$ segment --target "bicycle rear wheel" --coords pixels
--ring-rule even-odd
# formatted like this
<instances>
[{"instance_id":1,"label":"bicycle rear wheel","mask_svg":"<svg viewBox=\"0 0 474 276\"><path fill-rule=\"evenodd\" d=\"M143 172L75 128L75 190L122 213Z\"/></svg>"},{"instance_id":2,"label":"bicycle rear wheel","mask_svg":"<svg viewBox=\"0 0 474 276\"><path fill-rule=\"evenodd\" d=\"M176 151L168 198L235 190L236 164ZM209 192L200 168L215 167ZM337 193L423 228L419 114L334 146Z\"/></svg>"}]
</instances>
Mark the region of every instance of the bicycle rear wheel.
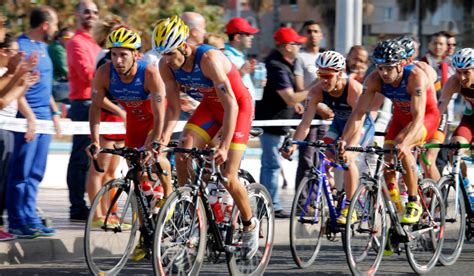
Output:
<instances>
[{"instance_id":1,"label":"bicycle rear wheel","mask_svg":"<svg viewBox=\"0 0 474 276\"><path fill-rule=\"evenodd\" d=\"M446 212L445 220L446 225L444 233L444 238L443 247L439 259L440 263L446 266L454 264L461 254L465 236L466 218L466 213L463 194L461 190L457 191L455 189L455 184L453 178L444 177L439 181L439 185L444 201ZM458 194L458 200L456 203L455 199L456 191Z\"/></svg>"},{"instance_id":2,"label":"bicycle rear wheel","mask_svg":"<svg viewBox=\"0 0 474 276\"><path fill-rule=\"evenodd\" d=\"M430 179L423 179L419 185L419 194L422 211L421 217L419 223L404 227L408 229L409 235L413 238L409 242L405 243L406 254L410 265L417 274L428 273L437 264L443 245L445 226L445 208L443 198L437 186L436 182Z\"/></svg>"},{"instance_id":3,"label":"bicycle rear wheel","mask_svg":"<svg viewBox=\"0 0 474 276\"><path fill-rule=\"evenodd\" d=\"M138 239L136 235L138 228L137 212L138 208L135 194L131 191L129 183L122 179L116 179L109 182L101 188L93 201L88 219L86 223L84 239L84 246L86 262L92 274L97 275L116 275L124 266Z\"/></svg>"},{"instance_id":4,"label":"bicycle rear wheel","mask_svg":"<svg viewBox=\"0 0 474 276\"><path fill-rule=\"evenodd\" d=\"M374 182L363 177L360 181L357 189L351 200L347 217L349 222L350 218L355 214L357 218L356 222L351 225L350 223L346 224L346 229L344 233L344 246L349 267L351 271L354 275L372 275L377 271L383 256L383 250L387 237L386 233L387 229L386 212L382 195L378 188Z\"/></svg>"},{"instance_id":5,"label":"bicycle rear wheel","mask_svg":"<svg viewBox=\"0 0 474 276\"><path fill-rule=\"evenodd\" d=\"M227 261L229 270L232 275L250 274L255 275L262 275L266 268L270 259L273 246L274 230L274 221L275 221L272 201L269 193L263 185L256 183L252 183L246 187L252 211L254 217L258 219L260 223L260 237L258 250L254 257L248 260L243 257L239 248L241 248L243 227L239 211L236 205L234 205L232 219L232 223L226 235L226 244L236 249L234 252L226 252Z\"/></svg>"},{"instance_id":6,"label":"bicycle rear wheel","mask_svg":"<svg viewBox=\"0 0 474 276\"><path fill-rule=\"evenodd\" d=\"M196 275L199 273L205 254L207 234L207 219L201 199L199 197L197 207L194 202L195 197L191 188L187 187L181 187L170 194L164 205L159 211L154 237L153 251L152 253L153 257L152 262L155 275Z\"/></svg>"},{"instance_id":7,"label":"bicycle rear wheel","mask_svg":"<svg viewBox=\"0 0 474 276\"><path fill-rule=\"evenodd\" d=\"M292 255L295 262L300 268L305 268L311 265L316 259L322 243L321 237L324 236L323 230L327 219L327 203L325 197L321 194L317 201L318 179L304 176L297 190L293 200L290 219L290 246Z\"/></svg>"}]
</instances>

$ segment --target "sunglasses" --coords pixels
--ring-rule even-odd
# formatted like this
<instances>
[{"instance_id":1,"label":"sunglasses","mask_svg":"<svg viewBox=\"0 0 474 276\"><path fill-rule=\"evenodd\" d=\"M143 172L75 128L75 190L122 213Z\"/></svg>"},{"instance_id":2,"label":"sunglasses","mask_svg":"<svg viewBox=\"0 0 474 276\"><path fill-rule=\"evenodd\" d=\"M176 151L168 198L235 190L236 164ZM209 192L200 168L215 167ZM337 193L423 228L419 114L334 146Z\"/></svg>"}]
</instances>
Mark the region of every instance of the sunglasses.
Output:
<instances>
[{"instance_id":1,"label":"sunglasses","mask_svg":"<svg viewBox=\"0 0 474 276\"><path fill-rule=\"evenodd\" d=\"M446 45L451 46L455 46L458 44L454 43L449 43Z\"/></svg>"},{"instance_id":2,"label":"sunglasses","mask_svg":"<svg viewBox=\"0 0 474 276\"><path fill-rule=\"evenodd\" d=\"M287 44L290 45L302 46L302 44L300 43L295 42L291 42Z\"/></svg>"},{"instance_id":3,"label":"sunglasses","mask_svg":"<svg viewBox=\"0 0 474 276\"><path fill-rule=\"evenodd\" d=\"M337 73L324 73L318 72L317 74L320 79L330 79L337 75Z\"/></svg>"},{"instance_id":4,"label":"sunglasses","mask_svg":"<svg viewBox=\"0 0 474 276\"><path fill-rule=\"evenodd\" d=\"M85 9L83 12L83 14L92 14L97 15L99 14L98 10Z\"/></svg>"}]
</instances>

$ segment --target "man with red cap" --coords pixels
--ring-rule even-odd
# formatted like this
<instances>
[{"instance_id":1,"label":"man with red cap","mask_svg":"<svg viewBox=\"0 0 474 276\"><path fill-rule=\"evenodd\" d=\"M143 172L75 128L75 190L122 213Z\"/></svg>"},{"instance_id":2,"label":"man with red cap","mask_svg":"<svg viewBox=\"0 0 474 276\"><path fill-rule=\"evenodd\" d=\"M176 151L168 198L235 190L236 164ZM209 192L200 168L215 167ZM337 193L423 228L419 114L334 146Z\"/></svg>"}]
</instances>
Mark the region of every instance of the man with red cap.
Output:
<instances>
[{"instance_id":1,"label":"man with red cap","mask_svg":"<svg viewBox=\"0 0 474 276\"><path fill-rule=\"evenodd\" d=\"M292 119L294 115L294 105L301 102L306 99L309 91L304 91L296 93L296 85L294 71L294 64L299 52L301 46L306 42L307 38L299 35L293 28L279 28L274 35L276 47L265 60L265 64L267 71L267 81L264 91L262 100L257 102L256 107L256 120L265 120ZM275 126L273 127L264 127L264 134L260 137L262 150L261 163L260 181L268 190L272 197L276 218L287 218L290 216L283 211L279 201L278 186L278 179L280 172L280 166L281 158L278 150L283 141L283 137L288 131L288 127Z\"/></svg>"},{"instance_id":2,"label":"man with red cap","mask_svg":"<svg viewBox=\"0 0 474 276\"><path fill-rule=\"evenodd\" d=\"M226 33L229 39L229 42L225 44L225 49L224 53L239 70L239 72L245 85L248 89L253 99L255 95L255 89L250 74L252 74L255 68L256 60L254 59L247 59L245 51L252 47L254 35L259 32L259 29L252 27L250 23L245 19L236 17L231 19L226 26Z\"/></svg>"}]
</instances>

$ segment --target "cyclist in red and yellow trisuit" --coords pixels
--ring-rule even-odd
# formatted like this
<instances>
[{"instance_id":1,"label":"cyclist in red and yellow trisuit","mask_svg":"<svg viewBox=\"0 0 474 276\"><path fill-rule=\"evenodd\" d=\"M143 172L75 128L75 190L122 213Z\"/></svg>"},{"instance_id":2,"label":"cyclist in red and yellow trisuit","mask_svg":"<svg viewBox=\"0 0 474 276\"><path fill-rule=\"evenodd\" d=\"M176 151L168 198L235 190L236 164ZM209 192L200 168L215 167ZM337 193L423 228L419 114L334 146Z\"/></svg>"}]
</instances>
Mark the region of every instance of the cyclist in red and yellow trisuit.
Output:
<instances>
[{"instance_id":1,"label":"cyclist in red and yellow trisuit","mask_svg":"<svg viewBox=\"0 0 474 276\"><path fill-rule=\"evenodd\" d=\"M180 147L190 148L194 147L201 148L205 147L216 134L218 130L222 127L222 138L214 156L216 163L220 165L226 162L222 175L230 180L225 186L236 203L241 213L244 227L242 249L246 258L250 259L257 252L259 235L259 221L252 216L249 200L245 188L238 178L238 171L248 139L253 115L252 99L247 89L244 85L237 69L219 50L207 45L193 46L185 42L189 33L188 26L177 16L158 21L154 30L152 40L153 48L162 55L159 66L161 75L165 83L168 102L165 127L161 143L167 143L179 117L179 96L180 86L197 89L203 94L203 99L187 123L181 136ZM179 185L185 185L188 178L188 170L186 160L183 155L176 155L176 166Z\"/></svg>"}]
</instances>

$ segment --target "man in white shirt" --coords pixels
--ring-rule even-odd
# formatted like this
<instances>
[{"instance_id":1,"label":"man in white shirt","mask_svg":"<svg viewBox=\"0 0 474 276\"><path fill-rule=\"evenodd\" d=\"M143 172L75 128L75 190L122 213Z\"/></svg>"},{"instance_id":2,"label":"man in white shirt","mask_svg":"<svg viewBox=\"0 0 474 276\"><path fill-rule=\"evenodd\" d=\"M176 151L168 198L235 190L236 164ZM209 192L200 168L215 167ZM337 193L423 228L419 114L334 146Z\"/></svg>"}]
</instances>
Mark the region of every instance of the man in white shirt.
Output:
<instances>
[{"instance_id":1,"label":"man in white shirt","mask_svg":"<svg viewBox=\"0 0 474 276\"><path fill-rule=\"evenodd\" d=\"M238 68L244 84L248 89L253 99L255 99L255 88L250 75L255 71L256 59L247 59L245 51L252 47L254 35L259 32L259 29L252 27L250 23L245 19L236 17L231 19L226 26L226 33L229 38L229 42L225 44L225 48L224 53L237 68Z\"/></svg>"},{"instance_id":2,"label":"man in white shirt","mask_svg":"<svg viewBox=\"0 0 474 276\"><path fill-rule=\"evenodd\" d=\"M325 50L320 48L320 44L324 36L319 24L316 21L310 20L305 22L302 27L301 35L306 36L307 40L305 47L301 49L295 65L294 73L298 90L302 91L307 90L314 84L317 78L317 72L316 61L320 53ZM313 166L314 153L315 149L312 147L299 146L298 164L295 182L295 190L305 175L305 172ZM317 140L321 140L324 136L328 129L328 125L316 125L311 127L309 132L305 140L313 142ZM320 105L318 112L314 119L331 119L334 115L331 109L324 105Z\"/></svg>"}]
</instances>

